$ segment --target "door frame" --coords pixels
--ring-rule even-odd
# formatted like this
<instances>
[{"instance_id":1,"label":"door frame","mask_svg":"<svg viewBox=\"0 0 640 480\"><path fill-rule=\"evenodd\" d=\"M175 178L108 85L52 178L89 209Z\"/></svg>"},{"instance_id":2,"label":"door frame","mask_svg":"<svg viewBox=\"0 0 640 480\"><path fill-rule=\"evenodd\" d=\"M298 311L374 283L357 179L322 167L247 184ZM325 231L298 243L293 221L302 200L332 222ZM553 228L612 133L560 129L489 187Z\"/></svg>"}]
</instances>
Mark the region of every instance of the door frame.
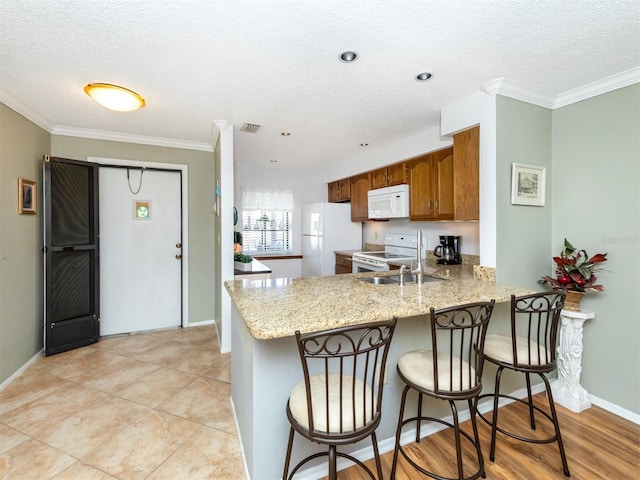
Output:
<instances>
[{"instance_id":1,"label":"door frame","mask_svg":"<svg viewBox=\"0 0 640 480\"><path fill-rule=\"evenodd\" d=\"M87 157L87 161L93 163L105 166L138 167L136 168L145 167L166 170L181 171L181 181L182 237L182 290L181 294L182 306L182 327L185 328L189 326L189 284L188 267L189 261L188 220L188 165L157 162L153 162L99 157Z\"/></svg>"}]
</instances>

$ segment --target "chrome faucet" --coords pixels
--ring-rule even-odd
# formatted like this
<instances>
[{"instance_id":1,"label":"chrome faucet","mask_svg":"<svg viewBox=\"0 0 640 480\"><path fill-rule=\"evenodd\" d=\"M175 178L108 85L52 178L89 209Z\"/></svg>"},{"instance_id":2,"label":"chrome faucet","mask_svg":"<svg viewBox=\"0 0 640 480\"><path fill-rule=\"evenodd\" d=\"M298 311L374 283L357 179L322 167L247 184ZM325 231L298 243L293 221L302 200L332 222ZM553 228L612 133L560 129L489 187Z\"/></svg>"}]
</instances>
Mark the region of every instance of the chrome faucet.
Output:
<instances>
[{"instance_id":1,"label":"chrome faucet","mask_svg":"<svg viewBox=\"0 0 640 480\"><path fill-rule=\"evenodd\" d=\"M411 269L411 273L415 275L417 284L423 284L423 264L421 256L422 254L422 231L418 229L417 234L417 253L416 257L417 263L417 268L412 270Z\"/></svg>"}]
</instances>

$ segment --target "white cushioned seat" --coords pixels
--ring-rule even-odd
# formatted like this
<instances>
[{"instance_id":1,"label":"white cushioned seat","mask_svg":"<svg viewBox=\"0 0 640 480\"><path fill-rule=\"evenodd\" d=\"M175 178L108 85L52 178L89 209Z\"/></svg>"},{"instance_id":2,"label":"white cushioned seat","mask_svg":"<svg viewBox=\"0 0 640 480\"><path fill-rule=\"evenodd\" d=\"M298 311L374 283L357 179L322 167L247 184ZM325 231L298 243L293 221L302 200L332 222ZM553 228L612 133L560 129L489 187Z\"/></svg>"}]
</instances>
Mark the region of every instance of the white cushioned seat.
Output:
<instances>
[{"instance_id":1,"label":"white cushioned seat","mask_svg":"<svg viewBox=\"0 0 640 480\"><path fill-rule=\"evenodd\" d=\"M433 391L435 389L433 361L433 352L430 350L415 350L402 355L398 362L398 367L403 376L409 381L427 390ZM453 385L450 384L450 354L438 352L438 386L440 390L455 391L466 390L475 386L469 384L469 378L475 379L475 369L471 368L471 375L469 375L469 364L456 358L453 362ZM460 383L460 375L462 369L462 386Z\"/></svg>"},{"instance_id":2,"label":"white cushioned seat","mask_svg":"<svg viewBox=\"0 0 640 480\"><path fill-rule=\"evenodd\" d=\"M311 399L313 407L314 426L315 430L334 433L354 430L352 392L353 377L349 375L342 375L342 431L340 427L340 375L336 373L330 373L328 382L330 410L329 415L329 428L327 428L326 403L326 383L324 374L310 376ZM371 389L359 380L355 381L355 427L359 429L371 421L372 413ZM293 389L289 399L289 406L292 416L305 428L309 429L307 405L307 400L304 381L300 381ZM362 405L363 389L366 396L366 407ZM376 402L374 401L372 410L376 411Z\"/></svg>"},{"instance_id":3,"label":"white cushioned seat","mask_svg":"<svg viewBox=\"0 0 640 480\"><path fill-rule=\"evenodd\" d=\"M514 364L515 361L513 357L512 340L511 336L502 334L487 334L484 347L484 355L492 359L505 363ZM547 364L551 356L547 351L536 342L530 340L528 348L526 338L516 337L516 347L518 364L523 365L532 365Z\"/></svg>"}]
</instances>

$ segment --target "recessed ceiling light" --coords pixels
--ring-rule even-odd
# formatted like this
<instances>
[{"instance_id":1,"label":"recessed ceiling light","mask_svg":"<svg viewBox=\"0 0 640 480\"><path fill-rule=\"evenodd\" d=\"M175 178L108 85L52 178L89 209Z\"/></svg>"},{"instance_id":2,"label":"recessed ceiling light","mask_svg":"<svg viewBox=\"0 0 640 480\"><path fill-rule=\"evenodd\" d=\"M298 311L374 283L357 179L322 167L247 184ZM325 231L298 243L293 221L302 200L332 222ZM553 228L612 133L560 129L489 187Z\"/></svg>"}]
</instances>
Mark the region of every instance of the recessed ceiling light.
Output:
<instances>
[{"instance_id":1,"label":"recessed ceiling light","mask_svg":"<svg viewBox=\"0 0 640 480\"><path fill-rule=\"evenodd\" d=\"M276 159L272 159L271 158L270 163L276 163L279 161Z\"/></svg>"},{"instance_id":2,"label":"recessed ceiling light","mask_svg":"<svg viewBox=\"0 0 640 480\"><path fill-rule=\"evenodd\" d=\"M341 54L340 55L340 61L347 63L353 62L353 61L357 60L358 56L359 55L355 52L351 51L346 51Z\"/></svg>"},{"instance_id":3,"label":"recessed ceiling light","mask_svg":"<svg viewBox=\"0 0 640 480\"><path fill-rule=\"evenodd\" d=\"M281 132L281 135L284 136L290 136L290 132Z\"/></svg>"},{"instance_id":4,"label":"recessed ceiling light","mask_svg":"<svg viewBox=\"0 0 640 480\"><path fill-rule=\"evenodd\" d=\"M83 90L97 102L108 109L123 112L133 111L145 106L146 103L143 97L133 91L126 88L115 85L103 83L93 83L85 86Z\"/></svg>"},{"instance_id":5,"label":"recessed ceiling light","mask_svg":"<svg viewBox=\"0 0 640 480\"><path fill-rule=\"evenodd\" d=\"M361 147L365 147L369 145L368 143L360 143L360 145Z\"/></svg>"},{"instance_id":6,"label":"recessed ceiling light","mask_svg":"<svg viewBox=\"0 0 640 480\"><path fill-rule=\"evenodd\" d=\"M417 81L426 81L432 78L432 74L427 72L424 72L417 75L416 78Z\"/></svg>"}]
</instances>

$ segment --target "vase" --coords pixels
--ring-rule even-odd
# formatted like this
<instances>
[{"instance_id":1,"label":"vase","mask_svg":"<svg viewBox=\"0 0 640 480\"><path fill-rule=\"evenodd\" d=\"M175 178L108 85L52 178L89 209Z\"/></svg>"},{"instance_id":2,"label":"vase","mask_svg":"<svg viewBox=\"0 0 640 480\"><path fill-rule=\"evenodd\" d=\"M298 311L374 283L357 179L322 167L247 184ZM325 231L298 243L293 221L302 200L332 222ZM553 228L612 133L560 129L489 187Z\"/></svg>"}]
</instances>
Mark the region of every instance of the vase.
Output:
<instances>
[{"instance_id":1,"label":"vase","mask_svg":"<svg viewBox=\"0 0 640 480\"><path fill-rule=\"evenodd\" d=\"M568 290L565 298L564 309L571 311L581 311L580 303L585 293L571 290Z\"/></svg>"}]
</instances>

